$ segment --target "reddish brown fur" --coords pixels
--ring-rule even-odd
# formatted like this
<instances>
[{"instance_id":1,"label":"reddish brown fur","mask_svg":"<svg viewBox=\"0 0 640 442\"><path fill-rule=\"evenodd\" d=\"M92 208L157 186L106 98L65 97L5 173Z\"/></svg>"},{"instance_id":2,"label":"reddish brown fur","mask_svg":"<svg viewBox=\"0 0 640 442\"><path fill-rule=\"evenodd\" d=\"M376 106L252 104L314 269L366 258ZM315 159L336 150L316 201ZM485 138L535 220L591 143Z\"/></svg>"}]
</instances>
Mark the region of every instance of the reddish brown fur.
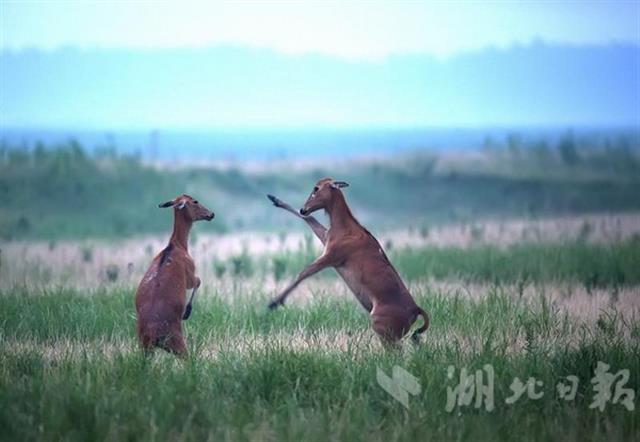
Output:
<instances>
[{"instance_id":1,"label":"reddish brown fur","mask_svg":"<svg viewBox=\"0 0 640 442\"><path fill-rule=\"evenodd\" d=\"M292 208L275 197L268 196L275 205L296 214L305 220L325 246L323 254L303 270L295 281L270 303L270 309L283 304L287 296L306 278L328 267L334 267L342 277L364 308L370 312L372 327L385 342L395 343L408 332L418 316L422 316L425 324L413 334L414 339L428 328L429 318L425 311L417 305L397 272L388 259L377 240L353 216L340 189L348 184L326 178L319 181L298 215ZM325 209L330 219L330 229L326 229L314 218L307 215L319 209Z\"/></svg>"},{"instance_id":2,"label":"reddish brown fur","mask_svg":"<svg viewBox=\"0 0 640 442\"><path fill-rule=\"evenodd\" d=\"M174 207L174 226L172 235L166 248L155 257L136 291L137 333L141 346L146 351L150 351L156 346L178 355L184 355L187 351L183 335L181 319L187 319L197 289L200 285L200 280L195 274L195 265L188 252L188 236L193 222L204 219L211 220L215 215L188 195L181 195L174 200L160 205L160 207ZM187 289L193 289L189 304L185 306Z\"/></svg>"}]
</instances>

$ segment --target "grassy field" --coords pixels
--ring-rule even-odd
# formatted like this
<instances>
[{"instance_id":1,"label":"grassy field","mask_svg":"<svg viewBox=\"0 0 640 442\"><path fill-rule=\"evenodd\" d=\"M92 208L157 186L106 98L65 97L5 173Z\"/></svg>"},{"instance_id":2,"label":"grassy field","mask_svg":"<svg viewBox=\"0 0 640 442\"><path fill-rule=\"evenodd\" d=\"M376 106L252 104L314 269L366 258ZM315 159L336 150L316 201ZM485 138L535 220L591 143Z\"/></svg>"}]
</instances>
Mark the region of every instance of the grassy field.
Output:
<instances>
[{"instance_id":1,"label":"grassy field","mask_svg":"<svg viewBox=\"0 0 640 442\"><path fill-rule=\"evenodd\" d=\"M588 245L579 243L563 244L515 245L504 250L496 247L486 246L463 250L455 248L439 249L428 248L422 249L404 249L393 254L394 262L407 278L414 279L430 276L436 279L460 279L473 282L514 283L539 283L547 281L567 281L580 283L588 289L596 287L620 287L626 285L640 285L640 236L630 241L613 245Z\"/></svg>"},{"instance_id":2,"label":"grassy field","mask_svg":"<svg viewBox=\"0 0 640 442\"><path fill-rule=\"evenodd\" d=\"M350 441L443 440L451 441L636 440L640 432L638 401L630 392L640 395L640 164L637 149L622 140L573 140L568 135L557 145L520 146L516 136L503 147L491 143L481 152L413 156L310 168L292 164L287 169L159 168L109 150L87 153L74 142L54 150L0 147L0 355L0 440L150 440ZM406 341L399 350L384 349L369 327L369 318L333 271L325 271L300 285L282 310L267 312L266 304L308 263L320 254L320 246L300 220L270 205L263 194L273 192L295 206L303 201L314 181L327 174L351 182L346 194L358 218L375 234L421 306L431 314L431 326L418 346ZM156 204L182 192L193 194L217 212L215 221L195 225L188 245L203 284L191 319L184 324L190 355L183 361L160 351L145 359L136 343L134 291L154 255L165 246L171 229L172 213L158 209ZM407 408L384 388L386 376L397 382L404 369L420 387L407 396ZM566 398L557 385L570 385L569 379L578 379L577 389ZM611 377L595 375L607 363ZM602 391L598 379L611 382ZM520 385L523 395L512 404Z\"/></svg>"},{"instance_id":3,"label":"grassy field","mask_svg":"<svg viewBox=\"0 0 640 442\"><path fill-rule=\"evenodd\" d=\"M589 409L595 394L591 380L598 360L610 364L613 373L626 368L632 373L626 387L638 391L640 366L640 329L637 317L615 302L591 323L558 308L539 291L522 296L509 289L486 286L478 300L429 288L413 289L419 301L432 314L432 326L418 347L407 342L401 352L384 351L368 328L368 319L352 299L318 296L304 306L293 305L268 315L265 308L266 294L256 285L252 293L232 293L223 300L211 286L199 301L194 316L186 325L191 356L182 362L162 352L146 360L135 347L132 291L115 289L98 291L90 296L73 290L17 290L0 293L0 392L0 424L4 440L520 440L632 440L640 430L638 411L629 411L621 404L608 403L604 411ZM490 363L495 373L493 411L475 407L475 401L447 412L447 389L458 385L460 369L478 370ZM415 376L421 385L421 393L410 397L408 410L384 391L375 379L378 367L389 375L396 364ZM533 401L525 395L513 404L506 404L514 377L539 379L544 397ZM571 402L559 398L555 385L570 375L580 378L576 397ZM456 367L453 379L446 378L448 366Z\"/></svg>"},{"instance_id":4,"label":"grassy field","mask_svg":"<svg viewBox=\"0 0 640 442\"><path fill-rule=\"evenodd\" d=\"M636 222L637 233L627 232L627 236L608 242L582 239L579 232L577 238L562 242L543 242L521 241L509 245L490 241L472 242L464 246L445 244L433 248L424 237L422 243L408 232L397 232L379 237L389 257L406 280L453 280L468 283L519 284L569 283L590 290L602 288L618 289L640 285L640 223ZM44 288L70 286L93 290L101 286L107 287L138 283L154 255L163 248L167 239L165 235L117 242L96 241L36 242L17 242L4 244L4 255L10 258L0 268L0 289L17 285L39 286ZM255 279L274 289L295 276L303 268L321 254L320 242L309 235L290 235L286 237L268 234L253 233L245 235L200 236L191 244L191 253L196 260L199 276L216 284L230 284ZM336 273L324 270L318 277L336 281Z\"/></svg>"},{"instance_id":5,"label":"grassy field","mask_svg":"<svg viewBox=\"0 0 640 442\"><path fill-rule=\"evenodd\" d=\"M7 440L459 440L632 440L640 431L638 412L610 400L602 410L590 408L595 398L593 375L599 361L610 365L611 374L627 368L631 376L623 387L638 392L640 367L640 302L637 268L639 245L633 234L628 239L609 243L590 242L519 244L504 248L487 244L465 248L393 248L391 254L417 300L432 316L431 326L418 346L406 341L400 351L385 350L369 328L367 315L330 271L304 283L283 310L268 313L266 303L316 251L306 242L288 252L234 255L215 261L197 259L204 285L193 316L185 325L190 354L184 362L160 351L146 360L136 346L133 295L140 271L113 281L96 279L101 263L96 245L92 260L87 261L81 245L59 244L53 249L32 242L8 251L23 258L0 270L0 438ZM464 367L472 374L489 364L494 371L493 410L474 406L480 390L472 391L470 404L446 408ZM395 365L408 371L420 383L421 393L410 397L408 409L386 392L377 381L378 368L390 377ZM514 403L507 403L515 377L543 382L534 388L544 396L533 400L525 394ZM574 400L560 398L556 386L570 375L580 380ZM36 271L27 257L33 248L50 267ZM58 279L67 258L78 278ZM131 251L144 249L145 240L131 245ZM150 258L142 251L142 262Z\"/></svg>"}]
</instances>

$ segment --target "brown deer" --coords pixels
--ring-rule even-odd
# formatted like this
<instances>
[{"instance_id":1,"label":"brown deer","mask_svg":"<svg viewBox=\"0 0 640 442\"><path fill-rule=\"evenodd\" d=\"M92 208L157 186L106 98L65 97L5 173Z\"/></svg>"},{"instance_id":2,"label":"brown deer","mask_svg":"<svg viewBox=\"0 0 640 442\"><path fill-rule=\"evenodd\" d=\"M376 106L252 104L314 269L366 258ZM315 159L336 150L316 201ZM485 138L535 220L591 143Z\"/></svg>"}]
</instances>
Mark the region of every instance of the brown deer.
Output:
<instances>
[{"instance_id":1,"label":"brown deer","mask_svg":"<svg viewBox=\"0 0 640 442\"><path fill-rule=\"evenodd\" d=\"M275 206L291 212L304 219L324 245L324 250L321 256L305 268L285 290L268 305L271 310L283 304L291 292L305 279L328 267L334 267L361 304L370 314L373 330L387 343L396 343L408 332L418 316L423 316L424 324L413 333L412 337L415 341L429 327L429 318L426 312L416 304L402 280L373 235L357 221L351 212L340 189L349 186L346 182L325 178L317 182L299 214L288 205L272 195L267 195ZM327 229L309 214L323 208L328 214L331 228Z\"/></svg>"},{"instance_id":2,"label":"brown deer","mask_svg":"<svg viewBox=\"0 0 640 442\"><path fill-rule=\"evenodd\" d=\"M140 343L145 352L151 351L155 346L178 355L184 355L187 351L183 335L181 320L185 320L189 318L196 293L201 283L200 279L195 274L195 265L188 252L188 236L193 222L201 220L211 221L215 214L188 195L181 195L173 200L160 204L160 208L174 207L174 223L173 232L168 244L155 258L143 278L136 292L137 332ZM187 289L193 289L189 301L185 306Z\"/></svg>"}]
</instances>

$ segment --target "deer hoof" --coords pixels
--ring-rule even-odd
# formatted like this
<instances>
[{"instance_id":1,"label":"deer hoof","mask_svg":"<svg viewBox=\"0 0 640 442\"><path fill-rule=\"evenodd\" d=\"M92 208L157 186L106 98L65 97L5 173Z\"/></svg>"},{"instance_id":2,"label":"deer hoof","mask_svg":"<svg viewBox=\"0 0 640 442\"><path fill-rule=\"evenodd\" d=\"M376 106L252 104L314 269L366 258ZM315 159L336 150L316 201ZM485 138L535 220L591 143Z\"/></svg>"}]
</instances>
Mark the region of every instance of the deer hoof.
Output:
<instances>
[{"instance_id":1,"label":"deer hoof","mask_svg":"<svg viewBox=\"0 0 640 442\"><path fill-rule=\"evenodd\" d=\"M276 300L271 301L268 306L269 310L274 310L280 306L283 305L283 302L279 300L276 299Z\"/></svg>"},{"instance_id":2,"label":"deer hoof","mask_svg":"<svg viewBox=\"0 0 640 442\"><path fill-rule=\"evenodd\" d=\"M190 304L188 304L183 315L182 320L185 320L189 319L190 316L192 311L192 305Z\"/></svg>"},{"instance_id":3,"label":"deer hoof","mask_svg":"<svg viewBox=\"0 0 640 442\"><path fill-rule=\"evenodd\" d=\"M273 195L269 194L267 196L270 201L275 205L273 206L279 207L281 202L280 201L278 198Z\"/></svg>"}]
</instances>

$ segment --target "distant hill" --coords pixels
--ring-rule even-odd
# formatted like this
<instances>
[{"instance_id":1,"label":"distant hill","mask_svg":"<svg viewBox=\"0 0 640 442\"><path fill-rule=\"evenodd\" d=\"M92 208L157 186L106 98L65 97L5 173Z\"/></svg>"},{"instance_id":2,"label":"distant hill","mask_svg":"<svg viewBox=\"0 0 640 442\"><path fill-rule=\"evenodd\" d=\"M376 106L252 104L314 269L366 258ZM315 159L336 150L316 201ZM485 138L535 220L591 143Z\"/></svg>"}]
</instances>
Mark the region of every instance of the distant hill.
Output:
<instances>
[{"instance_id":1,"label":"distant hill","mask_svg":"<svg viewBox=\"0 0 640 442\"><path fill-rule=\"evenodd\" d=\"M395 56L379 61L352 61L320 55L284 55L272 51L234 47L158 50L90 49L64 49L47 52L36 50L5 52L0 55L0 117L3 127L96 128L132 128L136 129L230 127L478 126L495 125L638 125L640 116L640 46L624 45L591 46L562 46L537 43L503 50L493 49L465 53L443 60L424 55Z\"/></svg>"},{"instance_id":2,"label":"distant hill","mask_svg":"<svg viewBox=\"0 0 640 442\"><path fill-rule=\"evenodd\" d=\"M61 238L117 237L170 231L172 219L159 211L157 204L183 191L199 197L217 212L215 222L199 226L196 231L249 230L287 231L305 228L304 223L275 209L266 198L267 193L275 194L297 207L308 197L309 190L319 178L327 176L347 180L351 186L345 191L359 220L375 229L429 226L442 223L464 223L471 230L485 218L538 218L590 213L640 212L640 150L633 150L623 143L592 149L590 139L584 144L577 138L566 140L557 147L534 146L524 149L490 149L465 155L413 154L395 157L391 160L315 161L312 167L297 167L294 160L256 169L226 168L217 163L198 162L196 167L149 167L137 157L107 152L91 154L72 142L53 150L42 148L0 150L0 248L3 241L22 238L56 239ZM593 230L602 226L587 226L586 235ZM316 215L322 220L325 216L320 212Z\"/></svg>"}]
</instances>

